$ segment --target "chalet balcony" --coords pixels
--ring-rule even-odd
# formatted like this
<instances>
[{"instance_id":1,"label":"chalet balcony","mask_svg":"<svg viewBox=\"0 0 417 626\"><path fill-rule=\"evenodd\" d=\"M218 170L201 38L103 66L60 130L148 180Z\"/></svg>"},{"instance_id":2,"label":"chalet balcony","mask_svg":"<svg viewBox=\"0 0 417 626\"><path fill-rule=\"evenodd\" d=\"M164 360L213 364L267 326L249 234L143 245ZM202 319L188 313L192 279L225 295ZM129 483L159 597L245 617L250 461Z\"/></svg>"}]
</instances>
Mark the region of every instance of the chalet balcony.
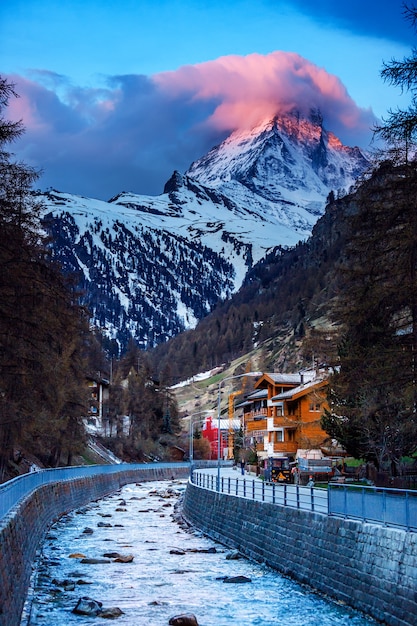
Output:
<instances>
[{"instance_id":1,"label":"chalet balcony","mask_svg":"<svg viewBox=\"0 0 417 626\"><path fill-rule=\"evenodd\" d=\"M266 431L267 429L267 421L266 417L262 416L261 415L259 420L245 420L245 429L248 434L251 434L255 432L253 431L261 431L259 430Z\"/></svg>"},{"instance_id":2,"label":"chalet balcony","mask_svg":"<svg viewBox=\"0 0 417 626\"><path fill-rule=\"evenodd\" d=\"M290 415L282 415L275 417L268 417L268 430L271 431L284 428L294 428L298 426L299 420L297 416L293 415L289 416Z\"/></svg>"},{"instance_id":3,"label":"chalet balcony","mask_svg":"<svg viewBox=\"0 0 417 626\"><path fill-rule=\"evenodd\" d=\"M266 442L268 434L266 430L254 430L251 432L246 431L244 439L244 447L253 447L256 443L256 448L258 452L265 449Z\"/></svg>"},{"instance_id":4,"label":"chalet balcony","mask_svg":"<svg viewBox=\"0 0 417 626\"><path fill-rule=\"evenodd\" d=\"M286 456L288 455L295 456L298 448L297 442L293 441L289 442L285 442L267 443L266 448L268 456L277 456L281 455Z\"/></svg>"},{"instance_id":5,"label":"chalet balcony","mask_svg":"<svg viewBox=\"0 0 417 626\"><path fill-rule=\"evenodd\" d=\"M264 419L267 415L269 410L265 407L262 408L257 408L245 414L245 421L248 420L257 420Z\"/></svg>"}]
</instances>

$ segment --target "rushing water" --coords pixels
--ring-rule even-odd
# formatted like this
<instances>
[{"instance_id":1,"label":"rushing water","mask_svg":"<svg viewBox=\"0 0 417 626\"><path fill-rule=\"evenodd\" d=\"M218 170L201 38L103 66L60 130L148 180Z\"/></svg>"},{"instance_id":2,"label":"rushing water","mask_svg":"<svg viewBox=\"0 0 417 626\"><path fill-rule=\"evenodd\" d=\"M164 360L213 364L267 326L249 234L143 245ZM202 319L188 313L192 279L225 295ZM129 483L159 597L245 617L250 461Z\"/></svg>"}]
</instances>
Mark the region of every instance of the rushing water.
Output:
<instances>
[{"instance_id":1,"label":"rushing water","mask_svg":"<svg viewBox=\"0 0 417 626\"><path fill-rule=\"evenodd\" d=\"M29 594L21 626L97 626L107 622L99 617L83 617L72 612L80 597L87 596L103 603L103 607L118 607L124 613L115 620L118 626L167 626L171 617L184 613L194 613L200 626L271 626L277 624L289 626L375 626L374 621L346 607L327 600L268 568L244 559L232 560L226 558L231 551L196 532L187 531L174 520L173 511L179 493L185 489L185 481L146 483L124 487L121 491L62 518L51 528L38 556L33 584ZM133 556L133 562L117 563L113 558L108 558L108 563L86 564L81 562L83 557L100 559L110 553ZM244 576L252 580L243 584L225 584L224 576ZM178 493L172 497L173 488Z\"/></svg>"}]
</instances>

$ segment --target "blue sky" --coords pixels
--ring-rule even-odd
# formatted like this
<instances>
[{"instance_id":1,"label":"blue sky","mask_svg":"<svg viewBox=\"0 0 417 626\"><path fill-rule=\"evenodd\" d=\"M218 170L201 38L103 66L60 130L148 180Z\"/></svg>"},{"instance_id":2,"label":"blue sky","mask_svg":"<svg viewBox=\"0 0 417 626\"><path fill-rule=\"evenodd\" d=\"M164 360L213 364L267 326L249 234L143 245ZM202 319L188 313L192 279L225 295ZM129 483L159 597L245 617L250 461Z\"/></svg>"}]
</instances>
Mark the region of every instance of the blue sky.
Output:
<instances>
[{"instance_id":1,"label":"blue sky","mask_svg":"<svg viewBox=\"0 0 417 626\"><path fill-rule=\"evenodd\" d=\"M28 130L13 148L18 157L43 170L39 185L105 199L123 190L158 195L174 169L182 171L235 128L252 121L253 116L269 115L274 106L310 104L322 107L326 126L348 144L367 147L371 137L369 127L389 109L404 105L406 96L381 81L380 74L383 61L406 56L415 42L414 32L402 14L402 0L228 0L10 0L0 3L0 71L14 82L20 98L10 104L10 115L20 117Z\"/></svg>"}]
</instances>

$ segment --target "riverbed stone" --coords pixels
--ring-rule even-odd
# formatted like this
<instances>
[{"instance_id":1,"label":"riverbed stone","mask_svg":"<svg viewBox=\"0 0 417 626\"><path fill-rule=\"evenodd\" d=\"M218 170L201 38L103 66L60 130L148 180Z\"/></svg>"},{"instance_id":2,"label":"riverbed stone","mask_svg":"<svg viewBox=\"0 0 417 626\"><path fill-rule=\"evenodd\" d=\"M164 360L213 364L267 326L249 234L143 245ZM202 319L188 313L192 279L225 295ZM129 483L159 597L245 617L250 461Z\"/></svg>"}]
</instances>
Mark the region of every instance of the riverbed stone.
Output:
<instances>
[{"instance_id":1,"label":"riverbed stone","mask_svg":"<svg viewBox=\"0 0 417 626\"><path fill-rule=\"evenodd\" d=\"M51 580L52 584L58 587L63 587L65 591L71 591L75 590L75 582L71 580L66 579L62 580L56 579L55 578Z\"/></svg>"},{"instance_id":2,"label":"riverbed stone","mask_svg":"<svg viewBox=\"0 0 417 626\"><path fill-rule=\"evenodd\" d=\"M129 554L125 555L118 555L114 560L114 562L121 563L129 563L133 561L134 557L133 555Z\"/></svg>"},{"instance_id":3,"label":"riverbed stone","mask_svg":"<svg viewBox=\"0 0 417 626\"><path fill-rule=\"evenodd\" d=\"M169 623L170 626L198 626L197 617L193 614L183 614L175 616L170 618Z\"/></svg>"},{"instance_id":4,"label":"riverbed stone","mask_svg":"<svg viewBox=\"0 0 417 626\"><path fill-rule=\"evenodd\" d=\"M75 607L72 612L77 615L92 616L97 616L101 612L102 608L102 603L86 596L79 599Z\"/></svg>"},{"instance_id":5,"label":"riverbed stone","mask_svg":"<svg viewBox=\"0 0 417 626\"><path fill-rule=\"evenodd\" d=\"M226 555L226 560L237 560L245 557L237 550L233 550Z\"/></svg>"},{"instance_id":6,"label":"riverbed stone","mask_svg":"<svg viewBox=\"0 0 417 626\"><path fill-rule=\"evenodd\" d=\"M187 549L187 552L190 553L196 553L211 554L215 554L217 553L217 549L215 547L211 547L209 548L195 548Z\"/></svg>"},{"instance_id":7,"label":"riverbed stone","mask_svg":"<svg viewBox=\"0 0 417 626\"><path fill-rule=\"evenodd\" d=\"M119 608L117 607L109 607L103 609L98 613L98 617L112 619L119 617L125 613Z\"/></svg>"}]
</instances>

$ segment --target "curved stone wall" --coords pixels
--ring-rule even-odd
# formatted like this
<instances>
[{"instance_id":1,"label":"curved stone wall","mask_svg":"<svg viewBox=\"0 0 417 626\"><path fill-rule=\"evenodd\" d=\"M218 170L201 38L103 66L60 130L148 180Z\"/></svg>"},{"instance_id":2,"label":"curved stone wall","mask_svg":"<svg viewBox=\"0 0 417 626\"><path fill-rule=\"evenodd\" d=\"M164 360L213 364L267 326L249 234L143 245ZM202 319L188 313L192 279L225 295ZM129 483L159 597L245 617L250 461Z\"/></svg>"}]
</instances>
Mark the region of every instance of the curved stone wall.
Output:
<instances>
[{"instance_id":1,"label":"curved stone wall","mask_svg":"<svg viewBox=\"0 0 417 626\"><path fill-rule=\"evenodd\" d=\"M415 626L417 622L417 534L396 529L323 515L235 497L203 489L188 483L182 506L182 512L185 519L214 539L238 550L248 557L264 563L302 583L307 584L318 591L361 611L391 626Z\"/></svg>"},{"instance_id":2,"label":"curved stone wall","mask_svg":"<svg viewBox=\"0 0 417 626\"><path fill-rule=\"evenodd\" d=\"M178 467L174 465L167 468L148 466L138 469L118 472L113 474L100 474L85 478L58 482L40 487L6 515L0 522L0 626L19 626L32 572L32 567L38 545L44 537L52 522L64 514L114 492L129 483L187 477L189 473L188 467L183 465Z\"/></svg>"}]
</instances>

